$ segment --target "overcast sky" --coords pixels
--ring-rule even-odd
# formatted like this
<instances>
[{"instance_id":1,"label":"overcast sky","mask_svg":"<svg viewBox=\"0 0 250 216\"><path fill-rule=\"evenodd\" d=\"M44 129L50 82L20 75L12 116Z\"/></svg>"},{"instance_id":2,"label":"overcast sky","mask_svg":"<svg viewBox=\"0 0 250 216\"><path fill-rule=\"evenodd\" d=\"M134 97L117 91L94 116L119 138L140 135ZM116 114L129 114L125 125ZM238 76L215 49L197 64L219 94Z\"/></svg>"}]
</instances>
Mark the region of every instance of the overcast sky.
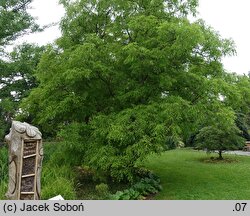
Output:
<instances>
[{"instance_id":1,"label":"overcast sky","mask_svg":"<svg viewBox=\"0 0 250 216\"><path fill-rule=\"evenodd\" d=\"M229 71L241 74L245 73L246 75L250 69L250 60L249 56L250 50L250 26L249 28L250 15L249 11L250 7L250 0L200 0L200 5L198 9L199 13L198 17L203 19L224 37L227 38L231 38L235 41L237 49L237 56L227 58L223 60L225 68ZM38 18L38 24L45 25L54 22L59 22L64 13L63 7L58 4L58 0L33 0L32 7L29 12L34 16ZM26 36L18 42L24 41L38 43L43 45L49 42L53 42L56 38L60 36L60 32L57 26L47 29L45 32L33 35Z\"/></svg>"},{"instance_id":2,"label":"overcast sky","mask_svg":"<svg viewBox=\"0 0 250 216\"><path fill-rule=\"evenodd\" d=\"M210 25L224 37L231 38L235 41L237 50L237 56L225 59L224 62L225 68L230 71L235 72L242 74L244 73L247 74L250 69L250 28L249 24L250 18L250 11L249 13L250 5L250 0L200 0L200 4L199 9L200 14L199 16L204 19L206 23Z\"/></svg>"},{"instance_id":3,"label":"overcast sky","mask_svg":"<svg viewBox=\"0 0 250 216\"><path fill-rule=\"evenodd\" d=\"M59 23L59 22L62 16L63 18L64 12L64 8L60 5L58 4L59 0L33 0L33 1L30 6L29 12L32 16L37 18L37 23L41 25L47 25L53 23ZM17 42L19 44L23 42L37 43L41 45L44 45L48 43L52 43L56 38L58 38L61 34L57 24L56 26L51 27L46 29L44 32L27 35L19 39Z\"/></svg>"}]
</instances>

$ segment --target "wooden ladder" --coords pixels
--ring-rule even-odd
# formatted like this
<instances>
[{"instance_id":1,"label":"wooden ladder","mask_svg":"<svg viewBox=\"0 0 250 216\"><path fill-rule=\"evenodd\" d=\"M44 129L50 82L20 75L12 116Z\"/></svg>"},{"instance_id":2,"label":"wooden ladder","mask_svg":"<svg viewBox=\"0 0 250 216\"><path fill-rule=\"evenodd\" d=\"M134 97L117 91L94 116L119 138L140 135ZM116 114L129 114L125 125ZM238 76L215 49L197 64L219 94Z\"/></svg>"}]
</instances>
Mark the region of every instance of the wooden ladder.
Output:
<instances>
[{"instance_id":1,"label":"wooden ladder","mask_svg":"<svg viewBox=\"0 0 250 216\"><path fill-rule=\"evenodd\" d=\"M21 155L20 167L19 184L19 193L18 195L19 201L22 197L22 195L33 195L33 200L35 200L37 186L36 188L37 177L37 173L38 163L37 157L39 153L38 144L39 144L39 140L22 140ZM34 158L35 163L34 166L34 173L26 174L24 176L23 171L23 165L24 165L23 161L29 158ZM30 178L28 177L34 177L33 184L33 191L22 191L22 183L26 178ZM34 153L27 155L24 156L24 146L27 142L35 145L35 153Z\"/></svg>"}]
</instances>

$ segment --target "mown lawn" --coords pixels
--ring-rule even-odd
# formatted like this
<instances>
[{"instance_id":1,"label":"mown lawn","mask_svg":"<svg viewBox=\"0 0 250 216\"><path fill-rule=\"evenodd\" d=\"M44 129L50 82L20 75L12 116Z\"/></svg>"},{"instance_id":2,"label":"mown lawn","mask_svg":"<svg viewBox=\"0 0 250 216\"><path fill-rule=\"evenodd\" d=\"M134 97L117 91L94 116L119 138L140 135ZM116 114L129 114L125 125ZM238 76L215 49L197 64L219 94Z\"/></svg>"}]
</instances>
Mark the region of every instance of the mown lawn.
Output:
<instances>
[{"instance_id":1,"label":"mown lawn","mask_svg":"<svg viewBox=\"0 0 250 216\"><path fill-rule=\"evenodd\" d=\"M225 155L225 158L235 159L237 162L227 163L207 163L202 160L208 159L212 156L216 157L216 154L208 155L205 152L199 151L180 149L182 150L174 150L165 152L161 155L157 155L150 157L146 164L147 168L151 169L160 177L163 190L153 198L160 200L236 200L250 200L250 157L246 156Z\"/></svg>"}]
</instances>

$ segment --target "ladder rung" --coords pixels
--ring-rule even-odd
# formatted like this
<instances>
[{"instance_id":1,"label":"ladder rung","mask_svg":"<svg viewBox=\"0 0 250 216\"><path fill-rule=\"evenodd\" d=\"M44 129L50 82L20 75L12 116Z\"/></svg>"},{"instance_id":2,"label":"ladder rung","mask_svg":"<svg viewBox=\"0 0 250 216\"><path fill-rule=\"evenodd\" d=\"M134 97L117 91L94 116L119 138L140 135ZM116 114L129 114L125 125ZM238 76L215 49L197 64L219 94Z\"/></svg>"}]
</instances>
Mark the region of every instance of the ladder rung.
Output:
<instances>
[{"instance_id":1,"label":"ladder rung","mask_svg":"<svg viewBox=\"0 0 250 216\"><path fill-rule=\"evenodd\" d=\"M22 178L32 177L36 175L34 174L30 174L26 175L22 175Z\"/></svg>"},{"instance_id":2,"label":"ladder rung","mask_svg":"<svg viewBox=\"0 0 250 216\"><path fill-rule=\"evenodd\" d=\"M24 159L36 156L36 154L30 154L32 155L23 156Z\"/></svg>"},{"instance_id":3,"label":"ladder rung","mask_svg":"<svg viewBox=\"0 0 250 216\"><path fill-rule=\"evenodd\" d=\"M21 194L26 195L33 195L35 193L33 192L21 192Z\"/></svg>"}]
</instances>

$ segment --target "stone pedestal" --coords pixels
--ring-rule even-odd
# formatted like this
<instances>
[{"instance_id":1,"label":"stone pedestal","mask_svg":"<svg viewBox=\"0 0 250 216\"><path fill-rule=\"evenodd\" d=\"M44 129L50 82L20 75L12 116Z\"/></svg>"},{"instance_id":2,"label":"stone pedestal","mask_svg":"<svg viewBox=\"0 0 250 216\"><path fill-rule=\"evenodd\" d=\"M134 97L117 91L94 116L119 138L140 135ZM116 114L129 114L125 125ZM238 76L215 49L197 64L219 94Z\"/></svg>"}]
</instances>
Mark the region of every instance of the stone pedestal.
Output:
<instances>
[{"instance_id":1,"label":"stone pedestal","mask_svg":"<svg viewBox=\"0 0 250 216\"><path fill-rule=\"evenodd\" d=\"M42 166L43 152L41 132L36 127L32 126L27 123L22 123L17 121L13 121L9 134L5 136L5 140L6 140L9 146L9 180L8 191L6 194L6 198L13 200L40 200L41 182L40 184Z\"/></svg>"}]
</instances>

